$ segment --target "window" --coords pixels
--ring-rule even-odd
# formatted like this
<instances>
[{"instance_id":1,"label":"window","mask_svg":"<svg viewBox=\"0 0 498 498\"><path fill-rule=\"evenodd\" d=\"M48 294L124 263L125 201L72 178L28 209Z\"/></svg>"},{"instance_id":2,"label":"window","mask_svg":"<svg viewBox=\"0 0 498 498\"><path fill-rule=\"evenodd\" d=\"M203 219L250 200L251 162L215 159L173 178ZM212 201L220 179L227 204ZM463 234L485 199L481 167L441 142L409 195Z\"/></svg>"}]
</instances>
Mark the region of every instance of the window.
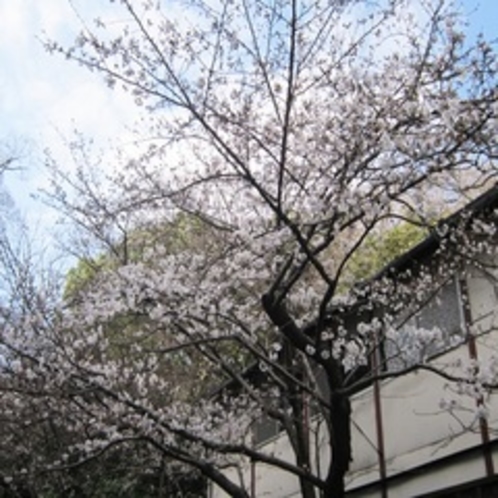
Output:
<instances>
[{"instance_id":1,"label":"window","mask_svg":"<svg viewBox=\"0 0 498 498\"><path fill-rule=\"evenodd\" d=\"M260 420L258 420L254 423L253 428L254 444L257 445L262 444L266 442L279 434L281 430L280 425L277 420L271 418L267 416L263 416Z\"/></svg>"},{"instance_id":2,"label":"window","mask_svg":"<svg viewBox=\"0 0 498 498\"><path fill-rule=\"evenodd\" d=\"M458 283L455 278L446 284L419 310L412 316L408 318L404 316L399 321L400 325L390 332L386 333L385 350L385 356L388 370L400 370L410 365L424 360L444 351L464 340L464 322Z\"/></svg>"}]
</instances>

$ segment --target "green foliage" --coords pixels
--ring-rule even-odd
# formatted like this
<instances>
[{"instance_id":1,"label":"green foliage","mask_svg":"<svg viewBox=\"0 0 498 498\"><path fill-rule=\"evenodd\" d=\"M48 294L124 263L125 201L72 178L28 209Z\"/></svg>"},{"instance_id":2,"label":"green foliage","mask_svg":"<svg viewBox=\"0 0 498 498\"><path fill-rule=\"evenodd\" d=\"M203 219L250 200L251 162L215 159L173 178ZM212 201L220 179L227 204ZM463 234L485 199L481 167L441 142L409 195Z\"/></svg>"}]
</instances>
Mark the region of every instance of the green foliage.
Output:
<instances>
[{"instance_id":1,"label":"green foliage","mask_svg":"<svg viewBox=\"0 0 498 498\"><path fill-rule=\"evenodd\" d=\"M137 227L128 234L114 250L93 257L86 257L79 260L75 267L71 268L67 274L63 297L67 302L88 288L102 271L115 269L122 264L141 262L153 263L150 259L149 250L159 247L171 255L187 250L207 251L209 246L212 242L210 235L210 227L195 216L184 213L178 213L173 220L162 224L156 223Z\"/></svg>"},{"instance_id":2,"label":"green foliage","mask_svg":"<svg viewBox=\"0 0 498 498\"><path fill-rule=\"evenodd\" d=\"M408 222L404 222L386 231L371 233L365 240L361 247L357 250L348 263L346 274L346 279L351 282L358 282L372 277L385 266L394 260L394 259L407 251L423 239L427 234L427 229L419 225Z\"/></svg>"},{"instance_id":3,"label":"green foliage","mask_svg":"<svg viewBox=\"0 0 498 498\"><path fill-rule=\"evenodd\" d=\"M205 480L195 473L186 473L165 461L160 469L144 458L140 461L135 455L127 457L125 450L114 452L110 458L67 472L64 476L64 486L51 482L42 494L42 498L76 497L109 498L120 497L131 498L160 496L178 498L198 498L206 496ZM78 304L78 295L91 289L106 272L116 269L121 265L139 262L154 266L156 249L165 254L175 254L185 251L207 254L218 243L211 235L211 227L195 217L181 212L171 221L160 224L143 225L134 229L112 250L92 258L83 258L68 272L64 292L64 300ZM137 330L144 332L140 345L146 349L160 349L169 345L168 335L149 327L147 315L124 314L115 316L109 323L103 324L109 343L109 348L106 352L111 358L132 361L129 347L134 341ZM190 355L198 360L195 364L197 375L192 375L192 365L183 358L183 351L161 358L157 373L167 376L169 380L177 379L176 384L182 387L174 395L179 399L197 396L201 388L213 380L205 371L205 360L194 352Z\"/></svg>"},{"instance_id":4,"label":"green foliage","mask_svg":"<svg viewBox=\"0 0 498 498\"><path fill-rule=\"evenodd\" d=\"M86 289L86 288L104 268L109 268L111 265L111 259L106 255L101 255L94 258L83 258L79 260L75 267L71 268L67 273L63 296L65 301L67 301Z\"/></svg>"},{"instance_id":5,"label":"green foliage","mask_svg":"<svg viewBox=\"0 0 498 498\"><path fill-rule=\"evenodd\" d=\"M155 498L159 497L180 498L204 498L206 494L206 481L195 471L187 473L180 469L166 468L167 463L163 462L162 466L148 459L148 452L143 448L139 448L139 454L132 453L125 445L112 451L110 455L98 461L89 462L84 465L66 469L56 474L40 476L33 480L25 479L12 483L9 489L4 491L0 487L0 498L20 498L26 496L37 498Z\"/></svg>"}]
</instances>

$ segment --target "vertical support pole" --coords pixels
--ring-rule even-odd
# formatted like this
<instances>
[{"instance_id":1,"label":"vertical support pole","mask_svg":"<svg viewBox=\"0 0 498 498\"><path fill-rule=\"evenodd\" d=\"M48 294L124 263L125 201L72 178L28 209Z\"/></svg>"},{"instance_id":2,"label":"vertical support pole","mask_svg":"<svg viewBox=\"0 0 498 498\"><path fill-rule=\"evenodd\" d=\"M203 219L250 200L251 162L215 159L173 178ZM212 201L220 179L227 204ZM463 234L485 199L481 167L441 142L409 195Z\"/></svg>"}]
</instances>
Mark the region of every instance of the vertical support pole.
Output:
<instances>
[{"instance_id":1,"label":"vertical support pole","mask_svg":"<svg viewBox=\"0 0 498 498\"><path fill-rule=\"evenodd\" d=\"M381 494L382 498L388 498L386 463L385 458L384 435L383 430L382 407L381 400L380 383L378 380L374 380L373 389L374 405L377 441L377 449L379 466L379 470L381 486ZM375 376L380 372L380 353L379 349L380 345L377 334L376 336L375 341L375 347L372 356L372 368Z\"/></svg>"},{"instance_id":2,"label":"vertical support pole","mask_svg":"<svg viewBox=\"0 0 498 498\"><path fill-rule=\"evenodd\" d=\"M250 464L250 498L256 498L256 463L251 457ZM252 432L252 447L255 448L256 444L256 439L254 429Z\"/></svg>"},{"instance_id":3,"label":"vertical support pole","mask_svg":"<svg viewBox=\"0 0 498 498\"><path fill-rule=\"evenodd\" d=\"M305 439L306 449L306 454L310 455L311 447L311 437L310 433L311 429L310 422L310 416L308 402L308 396L303 390L302 395L302 402L303 406L302 410L303 428L304 435ZM311 468L307 470L311 470ZM311 465L311 460L310 463Z\"/></svg>"},{"instance_id":4,"label":"vertical support pole","mask_svg":"<svg viewBox=\"0 0 498 498\"><path fill-rule=\"evenodd\" d=\"M470 307L470 304L468 288L466 280L463 278L458 281L461 306L463 314L469 357L473 360L478 360L478 356L477 347L474 335L471 333L472 315ZM494 465L491 451L489 429L487 420L481 417L479 420L479 425L481 438L483 449L483 454L487 478L494 475ZM482 405L483 400L481 399L476 401L478 406Z\"/></svg>"},{"instance_id":5,"label":"vertical support pole","mask_svg":"<svg viewBox=\"0 0 498 498\"><path fill-rule=\"evenodd\" d=\"M251 458L250 469L251 477L250 494L251 498L256 498L256 466L255 462Z\"/></svg>"}]
</instances>

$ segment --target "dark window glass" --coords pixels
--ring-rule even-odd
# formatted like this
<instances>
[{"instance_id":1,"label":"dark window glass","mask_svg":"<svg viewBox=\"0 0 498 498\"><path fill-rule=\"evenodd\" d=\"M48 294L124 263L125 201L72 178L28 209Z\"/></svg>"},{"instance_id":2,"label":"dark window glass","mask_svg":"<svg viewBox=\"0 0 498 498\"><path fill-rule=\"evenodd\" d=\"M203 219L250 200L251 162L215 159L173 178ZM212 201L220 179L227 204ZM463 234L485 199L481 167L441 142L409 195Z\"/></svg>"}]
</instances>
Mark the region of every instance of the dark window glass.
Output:
<instances>
[{"instance_id":1,"label":"dark window glass","mask_svg":"<svg viewBox=\"0 0 498 498\"><path fill-rule=\"evenodd\" d=\"M400 370L415 363L423 361L461 342L464 338L463 333L464 329L458 287L456 281L452 280L443 287L419 310L407 319L403 316L400 320L400 324L394 336L387 334L385 342L385 356L388 370ZM434 337L430 334L424 335L423 331L439 331ZM416 337L415 331L420 331L422 336ZM426 336L428 340L419 339ZM415 343L419 347L414 347Z\"/></svg>"},{"instance_id":2,"label":"dark window glass","mask_svg":"<svg viewBox=\"0 0 498 498\"><path fill-rule=\"evenodd\" d=\"M253 430L254 438L254 443L257 445L262 444L279 434L280 430L280 425L277 421L266 416L264 417L256 422L255 422Z\"/></svg>"}]
</instances>

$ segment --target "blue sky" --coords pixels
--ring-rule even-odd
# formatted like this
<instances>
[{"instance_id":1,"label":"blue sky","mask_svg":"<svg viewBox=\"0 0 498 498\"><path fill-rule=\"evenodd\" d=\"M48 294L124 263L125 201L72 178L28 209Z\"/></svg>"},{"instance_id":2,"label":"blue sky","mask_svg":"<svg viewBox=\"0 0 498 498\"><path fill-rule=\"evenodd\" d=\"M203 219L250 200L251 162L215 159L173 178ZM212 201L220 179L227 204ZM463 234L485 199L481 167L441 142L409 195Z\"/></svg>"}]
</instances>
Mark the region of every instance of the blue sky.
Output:
<instances>
[{"instance_id":1,"label":"blue sky","mask_svg":"<svg viewBox=\"0 0 498 498\"><path fill-rule=\"evenodd\" d=\"M57 157L64 157L63 137L70 138L72 130L76 128L86 135L96 138L102 143L109 139L131 140L131 136L127 130L134 122L137 110L128 96L123 93L110 92L98 77L75 65L46 53L40 40L45 36L63 41L70 41L81 26L77 11L81 12L85 18L90 19L94 16L95 8L101 9L108 3L102 0L0 0L0 152L6 148L20 156L19 165L25 170L7 180L11 194L30 216L41 216L33 203L27 202L27 194L43 186L46 181L42 166L44 148L50 148ZM460 0L457 4L469 20L468 36L473 39L480 30L489 39L498 37L498 0Z\"/></svg>"},{"instance_id":2,"label":"blue sky","mask_svg":"<svg viewBox=\"0 0 498 498\"><path fill-rule=\"evenodd\" d=\"M462 0L460 3L462 10L467 16L470 24L469 29L469 35L475 36L477 32L482 32L489 39L498 39L498 2L495 0Z\"/></svg>"},{"instance_id":3,"label":"blue sky","mask_svg":"<svg viewBox=\"0 0 498 498\"><path fill-rule=\"evenodd\" d=\"M0 156L11 155L18 157L16 164L21 171L6 175L4 182L22 214L32 227L47 227L54 223L55 215L31 199L31 195L47 184L47 177L43 165L45 149L50 149L53 155L62 162L67 161L67 150L63 139L72 139L72 130L77 129L86 136L94 138L104 147L107 140L114 139L125 140L132 137L127 130L133 123L136 117L136 109L130 97L123 93L109 91L98 76L59 57L46 53L41 40L48 38L70 43L81 27L81 22L71 4L68 0L0 0ZM73 0L72 4L91 19L93 15L92 5L101 9L105 2L94 0Z\"/></svg>"}]
</instances>

